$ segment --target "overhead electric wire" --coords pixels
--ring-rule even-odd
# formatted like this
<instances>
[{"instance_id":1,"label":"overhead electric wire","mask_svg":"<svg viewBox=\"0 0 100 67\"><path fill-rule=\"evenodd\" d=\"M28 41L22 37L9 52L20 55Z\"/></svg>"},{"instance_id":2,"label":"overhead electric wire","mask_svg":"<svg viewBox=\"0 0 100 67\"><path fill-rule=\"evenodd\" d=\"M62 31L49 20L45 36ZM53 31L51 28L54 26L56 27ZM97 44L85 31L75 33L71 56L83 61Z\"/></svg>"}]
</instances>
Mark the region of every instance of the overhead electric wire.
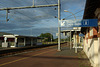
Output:
<instances>
[{"instance_id":1,"label":"overhead electric wire","mask_svg":"<svg viewBox=\"0 0 100 67\"><path fill-rule=\"evenodd\" d=\"M75 15L76 14L80 13L81 12L94 6L93 4L92 6L90 6L77 12L73 13ZM65 18L72 16L74 15L72 15L70 15L66 17ZM98 2L93 2L90 4L96 3ZM90 14L92 13L87 13ZM85 16L85 15L84 14L84 16Z\"/></svg>"},{"instance_id":2,"label":"overhead electric wire","mask_svg":"<svg viewBox=\"0 0 100 67\"><path fill-rule=\"evenodd\" d=\"M16 1L12 1L15 2L16 2L17 5L20 5L20 3ZM45 1L49 4L46 0ZM25 16L24 13L23 15ZM52 10L51 9L51 11L52 11Z\"/></svg>"},{"instance_id":3,"label":"overhead electric wire","mask_svg":"<svg viewBox=\"0 0 100 67\"><path fill-rule=\"evenodd\" d=\"M48 26L50 26L50 31L53 36L54 31L53 33L54 28L53 30L52 28L52 25L54 24L50 23L52 24ZM50 8L54 10L51 10L52 13L54 13L54 11L55 11L53 7ZM51 3L47 2L47 0L44 1L48 4L49 4ZM54 22L54 21L51 20L51 22ZM52 38L52 36L50 37ZM51 40L52 43L52 39ZM46 25L47 27L47 24Z\"/></svg>"},{"instance_id":4,"label":"overhead electric wire","mask_svg":"<svg viewBox=\"0 0 100 67\"><path fill-rule=\"evenodd\" d=\"M74 15L80 13L81 11L82 13L83 9L77 12L73 13ZM73 15L68 15L70 16L64 17L67 18L73 16Z\"/></svg>"},{"instance_id":5,"label":"overhead electric wire","mask_svg":"<svg viewBox=\"0 0 100 67\"><path fill-rule=\"evenodd\" d=\"M73 17L64 18L67 20L68 19L72 19L70 18L76 19ZM80 16L76 16L76 18L84 16L82 15Z\"/></svg>"},{"instance_id":6,"label":"overhead electric wire","mask_svg":"<svg viewBox=\"0 0 100 67\"><path fill-rule=\"evenodd\" d=\"M35 20L34 19L23 12L19 11L14 11L17 12L22 15L25 16L31 20ZM53 7L49 7L51 8L46 8L50 10L50 13L48 14L52 13L50 14L54 13L55 10L55 15L57 12L58 11L53 9L55 8ZM51 0L48 1L50 2L47 1L49 0L46 0L44 1L48 4L53 3L49 1L51 1ZM51 20L51 25L49 26L52 26L52 22L53 22L55 21ZM21 4L17 2L17 4L15 1L16 4L21 5ZM47 24L46 24L47 26L49 25ZM54 1L55 1L56 0L54 0ZM40 8L40 10L41 10L41 9ZM19 14L19 16L20 16L20 15ZM52 16L53 16L53 15L52 14ZM52 31L53 31L53 30L52 29Z\"/></svg>"},{"instance_id":7,"label":"overhead electric wire","mask_svg":"<svg viewBox=\"0 0 100 67\"><path fill-rule=\"evenodd\" d=\"M48 1L47 3L47 0L45 0L46 2L46 3L50 4L49 3ZM51 13L55 12L51 10L52 12ZM77 11L76 15L78 13ZM25 16L24 13L23 15ZM17 3L18 5L18 2ZM53 8L53 7L52 6L52 8ZM26 16L27 16L27 15L26 14ZM30 17L29 16L29 18L30 18Z\"/></svg>"},{"instance_id":8,"label":"overhead electric wire","mask_svg":"<svg viewBox=\"0 0 100 67\"><path fill-rule=\"evenodd\" d=\"M73 13L75 15L76 14L77 14L85 10L85 9L83 9L77 12ZM87 9L94 6L93 4L92 6L91 6L87 8L86 9ZM74 15L72 15L70 15L66 17L65 18L72 16Z\"/></svg>"}]
</instances>

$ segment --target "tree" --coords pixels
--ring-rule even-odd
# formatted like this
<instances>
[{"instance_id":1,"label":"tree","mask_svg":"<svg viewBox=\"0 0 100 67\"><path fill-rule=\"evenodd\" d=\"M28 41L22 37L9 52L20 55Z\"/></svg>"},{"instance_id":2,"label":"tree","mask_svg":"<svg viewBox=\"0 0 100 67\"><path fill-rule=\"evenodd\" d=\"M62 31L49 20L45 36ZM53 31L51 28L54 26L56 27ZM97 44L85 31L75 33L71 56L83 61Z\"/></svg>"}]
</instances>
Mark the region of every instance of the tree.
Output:
<instances>
[{"instance_id":1,"label":"tree","mask_svg":"<svg viewBox=\"0 0 100 67\"><path fill-rule=\"evenodd\" d=\"M55 41L53 42L58 42L58 38L57 38L53 40Z\"/></svg>"},{"instance_id":2,"label":"tree","mask_svg":"<svg viewBox=\"0 0 100 67\"><path fill-rule=\"evenodd\" d=\"M43 41L48 42L50 42L52 38L53 41L53 35L50 33L41 33L39 37L43 38Z\"/></svg>"}]
</instances>

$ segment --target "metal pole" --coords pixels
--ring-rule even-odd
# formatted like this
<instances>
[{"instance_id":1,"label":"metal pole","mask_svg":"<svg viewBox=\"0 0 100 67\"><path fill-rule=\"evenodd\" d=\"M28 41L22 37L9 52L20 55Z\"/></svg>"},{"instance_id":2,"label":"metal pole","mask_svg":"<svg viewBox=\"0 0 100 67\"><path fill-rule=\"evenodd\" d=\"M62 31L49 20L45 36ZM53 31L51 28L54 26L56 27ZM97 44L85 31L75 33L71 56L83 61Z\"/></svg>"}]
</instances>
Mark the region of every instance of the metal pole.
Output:
<instances>
[{"instance_id":1,"label":"metal pole","mask_svg":"<svg viewBox=\"0 0 100 67\"><path fill-rule=\"evenodd\" d=\"M70 31L70 50L71 48L71 29Z\"/></svg>"},{"instance_id":2,"label":"metal pole","mask_svg":"<svg viewBox=\"0 0 100 67\"><path fill-rule=\"evenodd\" d=\"M52 42L52 32L51 34L51 44Z\"/></svg>"},{"instance_id":3,"label":"metal pole","mask_svg":"<svg viewBox=\"0 0 100 67\"><path fill-rule=\"evenodd\" d=\"M6 22L8 22L8 10L6 10Z\"/></svg>"},{"instance_id":4,"label":"metal pole","mask_svg":"<svg viewBox=\"0 0 100 67\"><path fill-rule=\"evenodd\" d=\"M50 31L51 31L51 44L53 39L52 29L52 27Z\"/></svg>"},{"instance_id":5,"label":"metal pole","mask_svg":"<svg viewBox=\"0 0 100 67\"><path fill-rule=\"evenodd\" d=\"M14 44L16 48L17 38L15 36L15 44Z\"/></svg>"},{"instance_id":6,"label":"metal pole","mask_svg":"<svg viewBox=\"0 0 100 67\"><path fill-rule=\"evenodd\" d=\"M33 1L33 8L35 5L34 0Z\"/></svg>"},{"instance_id":7,"label":"metal pole","mask_svg":"<svg viewBox=\"0 0 100 67\"><path fill-rule=\"evenodd\" d=\"M60 0L58 0L58 51L61 51L60 44L60 36L61 38L60 31L60 22L59 24L60 16Z\"/></svg>"},{"instance_id":8,"label":"metal pole","mask_svg":"<svg viewBox=\"0 0 100 67\"><path fill-rule=\"evenodd\" d=\"M64 35L64 43L66 38L64 33Z\"/></svg>"},{"instance_id":9,"label":"metal pole","mask_svg":"<svg viewBox=\"0 0 100 67\"><path fill-rule=\"evenodd\" d=\"M75 53L77 53L77 45L76 36L77 30L76 32L77 28L75 31L75 44L74 45L75 49ZM72 12L64 10L64 12L68 12L72 14L74 17L76 21L76 17Z\"/></svg>"},{"instance_id":10,"label":"metal pole","mask_svg":"<svg viewBox=\"0 0 100 67\"><path fill-rule=\"evenodd\" d=\"M4 43L6 46L7 41L7 37L4 37Z\"/></svg>"},{"instance_id":11,"label":"metal pole","mask_svg":"<svg viewBox=\"0 0 100 67\"><path fill-rule=\"evenodd\" d=\"M24 46L26 46L26 38L24 38Z\"/></svg>"},{"instance_id":12,"label":"metal pole","mask_svg":"<svg viewBox=\"0 0 100 67\"><path fill-rule=\"evenodd\" d=\"M74 35L74 43L73 48L75 48L75 32ZM75 30L74 29L74 31L75 31Z\"/></svg>"},{"instance_id":13,"label":"metal pole","mask_svg":"<svg viewBox=\"0 0 100 67\"><path fill-rule=\"evenodd\" d=\"M76 51L77 51L77 30L76 32ZM76 52L76 53L77 53L77 52Z\"/></svg>"},{"instance_id":14,"label":"metal pole","mask_svg":"<svg viewBox=\"0 0 100 67\"><path fill-rule=\"evenodd\" d=\"M31 38L31 46L33 46L33 38Z\"/></svg>"},{"instance_id":15,"label":"metal pole","mask_svg":"<svg viewBox=\"0 0 100 67\"><path fill-rule=\"evenodd\" d=\"M77 32L75 30L75 53L77 53L77 40L76 36Z\"/></svg>"},{"instance_id":16,"label":"metal pole","mask_svg":"<svg viewBox=\"0 0 100 67\"><path fill-rule=\"evenodd\" d=\"M33 6L35 7L31 6L19 7L14 7L4 8L0 8L0 12L2 10L10 10L19 9L23 9L34 8L47 7L59 6L57 5L59 4L52 4L50 5L43 5Z\"/></svg>"}]
</instances>

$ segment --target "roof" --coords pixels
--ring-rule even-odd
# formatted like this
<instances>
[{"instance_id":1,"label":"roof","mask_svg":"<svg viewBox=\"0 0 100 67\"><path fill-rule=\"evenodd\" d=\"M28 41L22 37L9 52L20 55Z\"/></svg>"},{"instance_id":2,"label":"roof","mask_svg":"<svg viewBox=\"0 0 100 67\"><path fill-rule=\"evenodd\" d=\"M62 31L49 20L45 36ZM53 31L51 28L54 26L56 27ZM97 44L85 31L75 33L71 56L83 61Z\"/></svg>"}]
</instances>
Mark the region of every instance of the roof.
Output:
<instances>
[{"instance_id":1,"label":"roof","mask_svg":"<svg viewBox=\"0 0 100 67\"><path fill-rule=\"evenodd\" d=\"M78 34L80 31L80 30L62 30L61 33L67 33L71 31L71 36L73 36L74 32L77 31Z\"/></svg>"},{"instance_id":2,"label":"roof","mask_svg":"<svg viewBox=\"0 0 100 67\"><path fill-rule=\"evenodd\" d=\"M10 33L0 32L0 36L2 37L4 35L13 35Z\"/></svg>"},{"instance_id":3,"label":"roof","mask_svg":"<svg viewBox=\"0 0 100 67\"><path fill-rule=\"evenodd\" d=\"M29 36L17 35L3 35L3 37L13 38L17 37L18 38L36 38L41 39L39 37Z\"/></svg>"},{"instance_id":4,"label":"roof","mask_svg":"<svg viewBox=\"0 0 100 67\"><path fill-rule=\"evenodd\" d=\"M79 31L81 30L63 30L60 32L68 32L73 31L71 32Z\"/></svg>"},{"instance_id":5,"label":"roof","mask_svg":"<svg viewBox=\"0 0 100 67\"><path fill-rule=\"evenodd\" d=\"M83 19L92 19L97 18L95 16L95 12L97 8L100 8L100 0L86 0L85 11L84 12Z\"/></svg>"},{"instance_id":6,"label":"roof","mask_svg":"<svg viewBox=\"0 0 100 67\"><path fill-rule=\"evenodd\" d=\"M95 12L97 8L100 8L100 0L86 0L86 3L84 12L83 19L97 19L96 15L95 17ZM81 30L82 33L86 31L87 27L82 27Z\"/></svg>"},{"instance_id":7,"label":"roof","mask_svg":"<svg viewBox=\"0 0 100 67\"><path fill-rule=\"evenodd\" d=\"M11 34L11 33L0 32L0 37L7 37L12 38L17 37L21 38L19 37L25 37L36 38L41 39L41 37L28 36L20 35Z\"/></svg>"},{"instance_id":8,"label":"roof","mask_svg":"<svg viewBox=\"0 0 100 67\"><path fill-rule=\"evenodd\" d=\"M64 30L60 31L63 33L64 32L68 32L72 31L73 32L78 31L76 32L81 31L81 27L73 27L73 29L71 30Z\"/></svg>"}]
</instances>

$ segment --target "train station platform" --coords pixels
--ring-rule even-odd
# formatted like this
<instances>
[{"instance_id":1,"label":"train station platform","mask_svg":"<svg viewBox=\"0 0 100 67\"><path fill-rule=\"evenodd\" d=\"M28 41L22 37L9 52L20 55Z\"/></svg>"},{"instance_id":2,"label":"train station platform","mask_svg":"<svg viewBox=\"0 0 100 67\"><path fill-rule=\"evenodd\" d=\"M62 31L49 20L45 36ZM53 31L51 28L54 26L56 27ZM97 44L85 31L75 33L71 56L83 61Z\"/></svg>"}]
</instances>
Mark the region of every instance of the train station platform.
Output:
<instances>
[{"instance_id":1,"label":"train station platform","mask_svg":"<svg viewBox=\"0 0 100 67\"><path fill-rule=\"evenodd\" d=\"M56 56L61 56L61 58L62 58L66 61L64 62L66 66L67 64L68 66L69 67L91 67L91 65L88 58L87 57L81 48L78 49L78 53L75 53L75 49L74 48L70 49L71 48L64 46L66 47L62 47L62 51L58 52L55 53ZM66 62L68 63L65 63ZM62 67L63 67L63 66L62 65ZM64 67L65 67L65 66L64 65Z\"/></svg>"},{"instance_id":2,"label":"train station platform","mask_svg":"<svg viewBox=\"0 0 100 67\"><path fill-rule=\"evenodd\" d=\"M57 45L53 46L51 46L39 49L34 50L30 52L23 53L18 55L14 55L10 57L2 58L0 58L0 67L91 67L90 63L88 59L82 50L83 49L78 49L78 53L75 53L74 49L73 47L70 51L70 49L66 44L62 44L61 47L61 51L57 51Z\"/></svg>"}]
</instances>

